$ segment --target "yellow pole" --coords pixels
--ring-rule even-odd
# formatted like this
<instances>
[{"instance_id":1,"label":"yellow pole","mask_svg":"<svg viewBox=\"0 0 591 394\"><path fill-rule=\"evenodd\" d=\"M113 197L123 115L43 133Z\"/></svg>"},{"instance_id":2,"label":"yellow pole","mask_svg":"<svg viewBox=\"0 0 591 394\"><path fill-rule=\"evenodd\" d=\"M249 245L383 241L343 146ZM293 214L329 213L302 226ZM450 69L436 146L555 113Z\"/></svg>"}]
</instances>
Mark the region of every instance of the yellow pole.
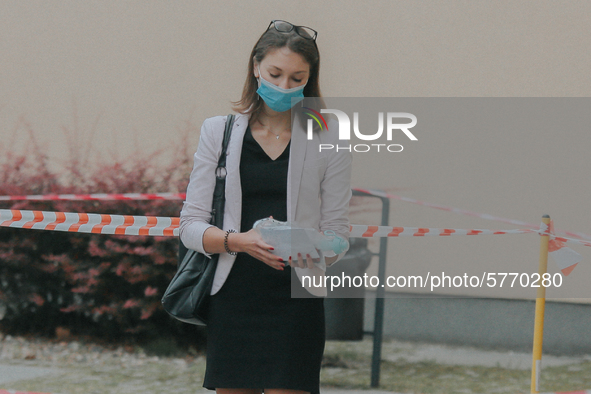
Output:
<instances>
[{"instance_id":1,"label":"yellow pole","mask_svg":"<svg viewBox=\"0 0 591 394\"><path fill-rule=\"evenodd\" d=\"M542 348L544 323L545 303L546 289L543 285L542 279L544 274L547 273L548 251L549 239L549 235L541 235L539 266L540 286L537 290L535 313L534 335L533 346L533 357L531 383L531 393L539 393L539 384L541 372ZM544 215L541 221L549 227L550 219L549 215Z\"/></svg>"}]
</instances>

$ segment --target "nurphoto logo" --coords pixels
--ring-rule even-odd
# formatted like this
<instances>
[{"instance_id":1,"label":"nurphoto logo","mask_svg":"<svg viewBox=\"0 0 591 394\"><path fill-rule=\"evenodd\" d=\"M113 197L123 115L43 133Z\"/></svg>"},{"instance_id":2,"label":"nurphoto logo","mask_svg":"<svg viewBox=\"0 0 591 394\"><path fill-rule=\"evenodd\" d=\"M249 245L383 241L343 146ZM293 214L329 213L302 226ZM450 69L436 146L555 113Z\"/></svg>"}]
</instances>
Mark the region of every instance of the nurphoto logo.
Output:
<instances>
[{"instance_id":1,"label":"nurphoto logo","mask_svg":"<svg viewBox=\"0 0 591 394\"><path fill-rule=\"evenodd\" d=\"M307 137L309 141L313 139L313 134L314 121L317 123L321 130L328 129L328 125L322 114L326 113L333 114L337 117L339 128L339 141L351 141L351 122L349 117L345 112L335 109L320 109L320 112L308 107L303 107L310 112L304 112L313 119L308 119L307 126ZM395 133L401 132L412 141L418 141L410 129L417 125L417 117L411 113L401 112L387 112L385 117L386 119L386 141L391 142ZM326 150L331 150L366 153L371 151L382 152L390 152L395 153L404 151L401 144L392 143L350 144L347 145L319 144L319 151ZM378 112L378 131L372 134L365 134L360 131L359 122L359 112L353 112L353 130L355 137L363 141L378 141L382 136L384 132L384 112ZM410 122L400 123L401 119L411 120Z\"/></svg>"}]
</instances>

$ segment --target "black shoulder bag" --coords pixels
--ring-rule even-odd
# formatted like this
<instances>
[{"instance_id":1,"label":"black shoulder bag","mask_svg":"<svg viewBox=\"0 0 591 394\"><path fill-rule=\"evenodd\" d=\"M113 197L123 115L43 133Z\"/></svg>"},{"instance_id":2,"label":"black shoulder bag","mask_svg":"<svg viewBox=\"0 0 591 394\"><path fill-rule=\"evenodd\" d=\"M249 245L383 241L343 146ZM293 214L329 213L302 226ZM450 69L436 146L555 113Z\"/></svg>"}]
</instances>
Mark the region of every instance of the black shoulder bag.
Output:
<instances>
[{"instance_id":1,"label":"black shoulder bag","mask_svg":"<svg viewBox=\"0 0 591 394\"><path fill-rule=\"evenodd\" d=\"M186 323L201 325L207 325L207 311L214 277L219 257L219 254L213 254L210 259L203 254L196 251L187 249L179 238L179 264L177 272L163 295L162 302L164 309L175 318ZM223 221L225 201L226 152L234 120L234 115L228 115L224 133L222 148L217 167L215 171L216 177L216 182L213 196L211 224L221 229L223 228Z\"/></svg>"}]
</instances>

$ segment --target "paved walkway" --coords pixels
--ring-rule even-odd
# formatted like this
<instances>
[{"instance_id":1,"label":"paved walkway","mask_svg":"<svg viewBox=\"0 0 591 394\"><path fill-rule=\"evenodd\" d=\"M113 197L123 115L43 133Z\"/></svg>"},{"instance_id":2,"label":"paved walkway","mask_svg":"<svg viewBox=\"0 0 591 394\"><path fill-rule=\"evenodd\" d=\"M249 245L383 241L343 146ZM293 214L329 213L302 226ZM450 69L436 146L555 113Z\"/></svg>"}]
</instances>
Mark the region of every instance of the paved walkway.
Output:
<instances>
[{"instance_id":1,"label":"paved walkway","mask_svg":"<svg viewBox=\"0 0 591 394\"><path fill-rule=\"evenodd\" d=\"M58 369L52 368L29 366L22 366L0 365L0 388L5 388L11 385L6 383L22 380L26 380L33 379L41 377L45 375L58 373L60 371Z\"/></svg>"},{"instance_id":2,"label":"paved walkway","mask_svg":"<svg viewBox=\"0 0 591 394\"><path fill-rule=\"evenodd\" d=\"M33 379L61 372L60 370L55 368L38 367L30 366L22 366L0 365L0 394L37 394L39 393L25 392L10 389L17 385L10 384L22 380ZM392 392L373 390L355 390L333 389L321 389L322 394L401 394ZM204 389L202 391L198 391L198 393L213 393L211 391Z\"/></svg>"}]
</instances>

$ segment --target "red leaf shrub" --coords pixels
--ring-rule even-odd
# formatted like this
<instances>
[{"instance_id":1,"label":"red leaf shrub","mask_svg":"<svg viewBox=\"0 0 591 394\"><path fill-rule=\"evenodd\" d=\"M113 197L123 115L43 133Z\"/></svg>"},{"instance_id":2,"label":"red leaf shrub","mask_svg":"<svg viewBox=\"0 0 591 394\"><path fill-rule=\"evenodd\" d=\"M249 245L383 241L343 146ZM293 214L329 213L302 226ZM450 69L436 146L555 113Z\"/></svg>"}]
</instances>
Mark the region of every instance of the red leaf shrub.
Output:
<instances>
[{"instance_id":1,"label":"red leaf shrub","mask_svg":"<svg viewBox=\"0 0 591 394\"><path fill-rule=\"evenodd\" d=\"M139 338L163 334L181 334L188 328L173 320L161 309L160 298L176 270L178 239L174 237L116 236L5 228L0 230L0 308L6 311L0 315L0 326L4 332L17 334L34 333L53 336L57 327L68 327L73 334L95 336L112 339ZM60 170L51 170L47 158L39 149L19 155L12 152L0 152L0 195L58 194L69 193L131 193L184 192L186 188L192 164L192 152L186 152L188 144L181 140L168 161L164 157L164 151L150 154L135 154L125 160L99 161L92 165L73 159L65 163ZM0 209L28 209L52 211L164 216L179 216L182 201L22 201L0 202Z\"/></svg>"}]
</instances>

